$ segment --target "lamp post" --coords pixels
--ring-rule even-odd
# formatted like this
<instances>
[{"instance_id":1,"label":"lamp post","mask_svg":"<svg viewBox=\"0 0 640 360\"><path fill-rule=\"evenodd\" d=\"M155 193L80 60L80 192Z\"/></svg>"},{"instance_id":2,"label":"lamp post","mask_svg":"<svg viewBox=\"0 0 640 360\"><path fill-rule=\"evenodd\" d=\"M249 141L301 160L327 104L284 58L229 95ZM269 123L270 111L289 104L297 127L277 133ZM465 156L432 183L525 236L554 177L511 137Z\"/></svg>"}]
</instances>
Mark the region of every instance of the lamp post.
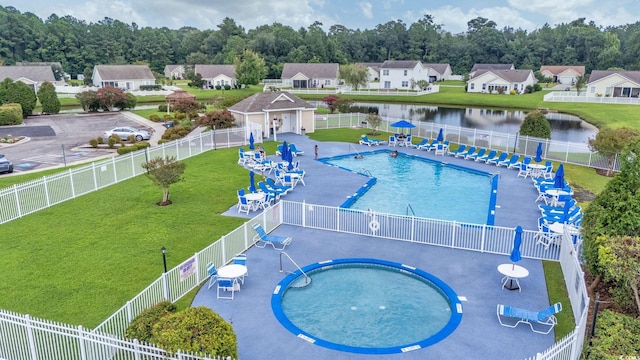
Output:
<instances>
[{"instance_id":1,"label":"lamp post","mask_svg":"<svg viewBox=\"0 0 640 360\"><path fill-rule=\"evenodd\" d=\"M161 252L162 250L163 263L164 269L164 273L167 273L167 269L166 254L166 248L163 246L162 245Z\"/></svg>"}]
</instances>

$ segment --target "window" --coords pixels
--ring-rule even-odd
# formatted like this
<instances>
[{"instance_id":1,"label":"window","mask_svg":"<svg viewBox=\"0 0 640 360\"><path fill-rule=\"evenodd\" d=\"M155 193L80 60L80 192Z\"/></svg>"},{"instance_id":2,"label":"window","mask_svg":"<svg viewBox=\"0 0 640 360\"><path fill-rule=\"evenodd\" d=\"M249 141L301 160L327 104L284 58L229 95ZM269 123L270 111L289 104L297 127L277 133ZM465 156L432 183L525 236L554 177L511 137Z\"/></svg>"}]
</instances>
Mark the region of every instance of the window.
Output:
<instances>
[{"instance_id":1,"label":"window","mask_svg":"<svg viewBox=\"0 0 640 360\"><path fill-rule=\"evenodd\" d=\"M405 69L403 72L403 75L406 76L407 76L408 72L409 71Z\"/></svg>"},{"instance_id":2,"label":"window","mask_svg":"<svg viewBox=\"0 0 640 360\"><path fill-rule=\"evenodd\" d=\"M389 75L389 70L387 69L383 69L382 75L387 76Z\"/></svg>"},{"instance_id":3,"label":"window","mask_svg":"<svg viewBox=\"0 0 640 360\"><path fill-rule=\"evenodd\" d=\"M482 90L485 91L486 91L487 87L486 84L482 84Z\"/></svg>"},{"instance_id":4,"label":"window","mask_svg":"<svg viewBox=\"0 0 640 360\"><path fill-rule=\"evenodd\" d=\"M389 81L385 81L384 84L384 88L386 89L390 89L391 87L391 82Z\"/></svg>"},{"instance_id":5,"label":"window","mask_svg":"<svg viewBox=\"0 0 640 360\"><path fill-rule=\"evenodd\" d=\"M408 88L409 82L407 81L402 81L401 86L403 88Z\"/></svg>"},{"instance_id":6,"label":"window","mask_svg":"<svg viewBox=\"0 0 640 360\"><path fill-rule=\"evenodd\" d=\"M475 89L475 83L471 83L470 85L470 89L473 90Z\"/></svg>"},{"instance_id":7,"label":"window","mask_svg":"<svg viewBox=\"0 0 640 360\"><path fill-rule=\"evenodd\" d=\"M596 88L595 86L591 86L589 90L590 90L590 93L594 94L596 89Z\"/></svg>"},{"instance_id":8,"label":"window","mask_svg":"<svg viewBox=\"0 0 640 360\"><path fill-rule=\"evenodd\" d=\"M610 87L606 87L605 90L605 96L611 96L612 92L612 88Z\"/></svg>"},{"instance_id":9,"label":"window","mask_svg":"<svg viewBox=\"0 0 640 360\"><path fill-rule=\"evenodd\" d=\"M331 85L331 80L330 79L326 79L324 85Z\"/></svg>"}]
</instances>

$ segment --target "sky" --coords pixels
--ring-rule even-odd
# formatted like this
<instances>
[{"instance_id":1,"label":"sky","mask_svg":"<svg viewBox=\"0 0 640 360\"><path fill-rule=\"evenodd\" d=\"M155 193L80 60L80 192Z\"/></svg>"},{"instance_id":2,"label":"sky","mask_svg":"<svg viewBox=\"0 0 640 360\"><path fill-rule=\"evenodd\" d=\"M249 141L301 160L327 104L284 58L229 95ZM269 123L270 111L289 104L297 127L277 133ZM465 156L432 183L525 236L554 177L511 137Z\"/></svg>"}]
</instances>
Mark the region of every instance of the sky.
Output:
<instances>
[{"instance_id":1,"label":"sky","mask_svg":"<svg viewBox=\"0 0 640 360\"><path fill-rule=\"evenodd\" d=\"M634 23L640 20L640 7L635 0L602 1L598 0L414 0L178 0L0 0L0 5L6 7L13 6L22 13L30 12L45 20L53 13L61 17L68 15L87 22L97 22L107 17L129 24L135 23L140 27L167 27L173 29L189 26L201 29L216 29L225 17L231 18L246 30L253 29L261 25L269 25L276 22L290 26L296 30L302 27L307 28L316 21L321 22L325 31L337 23L351 29L373 29L380 24L400 20L408 26L428 14L434 18L434 23L443 26L443 30L456 34L466 31L468 21L477 17L483 17L496 22L498 30L506 26L533 31L546 23L552 26L582 18L604 27Z\"/></svg>"}]
</instances>

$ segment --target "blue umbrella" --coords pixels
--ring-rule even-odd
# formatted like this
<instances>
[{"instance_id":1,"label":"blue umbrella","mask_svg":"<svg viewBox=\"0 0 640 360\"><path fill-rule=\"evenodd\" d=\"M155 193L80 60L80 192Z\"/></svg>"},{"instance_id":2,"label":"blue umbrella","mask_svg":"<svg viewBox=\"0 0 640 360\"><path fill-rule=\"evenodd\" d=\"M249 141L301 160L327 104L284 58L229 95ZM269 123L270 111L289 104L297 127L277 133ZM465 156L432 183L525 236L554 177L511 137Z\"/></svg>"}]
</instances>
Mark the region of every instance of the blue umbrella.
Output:
<instances>
[{"instance_id":1,"label":"blue umbrella","mask_svg":"<svg viewBox=\"0 0 640 360\"><path fill-rule=\"evenodd\" d=\"M564 169L563 164L560 164L556 172L554 182L554 188L564 188L565 186L564 173Z\"/></svg>"},{"instance_id":2,"label":"blue umbrella","mask_svg":"<svg viewBox=\"0 0 640 360\"><path fill-rule=\"evenodd\" d=\"M283 161L287 161L287 155L286 155L289 151L288 145L286 141L284 141L282 145L281 158Z\"/></svg>"},{"instance_id":3,"label":"blue umbrella","mask_svg":"<svg viewBox=\"0 0 640 360\"><path fill-rule=\"evenodd\" d=\"M535 162L541 162L542 160L542 155L543 151L542 146L542 142L539 142L539 143L536 150L536 155L534 159Z\"/></svg>"},{"instance_id":4,"label":"blue umbrella","mask_svg":"<svg viewBox=\"0 0 640 360\"><path fill-rule=\"evenodd\" d=\"M250 133L249 142L249 148L250 150L254 150L254 137L252 132Z\"/></svg>"},{"instance_id":5,"label":"blue umbrella","mask_svg":"<svg viewBox=\"0 0 640 360\"><path fill-rule=\"evenodd\" d=\"M404 128L415 128L416 126L409 122L405 120L400 120L400 121L393 123L390 125L391 127Z\"/></svg>"},{"instance_id":6,"label":"blue umbrella","mask_svg":"<svg viewBox=\"0 0 640 360\"><path fill-rule=\"evenodd\" d=\"M255 175L253 171L250 171L249 176L250 174L250 184L249 189L251 193L256 192L255 182L254 177Z\"/></svg>"},{"instance_id":7,"label":"blue umbrella","mask_svg":"<svg viewBox=\"0 0 640 360\"><path fill-rule=\"evenodd\" d=\"M292 165L293 157L293 153L289 150L287 150L286 153L286 157L285 161L288 161L288 165L287 168L290 172L293 168L293 163Z\"/></svg>"},{"instance_id":8,"label":"blue umbrella","mask_svg":"<svg viewBox=\"0 0 640 360\"><path fill-rule=\"evenodd\" d=\"M440 128L436 141L439 142L443 142L444 138L443 134L443 130L444 129Z\"/></svg>"},{"instance_id":9,"label":"blue umbrella","mask_svg":"<svg viewBox=\"0 0 640 360\"><path fill-rule=\"evenodd\" d=\"M521 226L517 226L515 229L514 243L513 248L510 255L510 260L514 263L520 261L522 257L521 258L520 248L522 241L522 234L523 230Z\"/></svg>"}]
</instances>

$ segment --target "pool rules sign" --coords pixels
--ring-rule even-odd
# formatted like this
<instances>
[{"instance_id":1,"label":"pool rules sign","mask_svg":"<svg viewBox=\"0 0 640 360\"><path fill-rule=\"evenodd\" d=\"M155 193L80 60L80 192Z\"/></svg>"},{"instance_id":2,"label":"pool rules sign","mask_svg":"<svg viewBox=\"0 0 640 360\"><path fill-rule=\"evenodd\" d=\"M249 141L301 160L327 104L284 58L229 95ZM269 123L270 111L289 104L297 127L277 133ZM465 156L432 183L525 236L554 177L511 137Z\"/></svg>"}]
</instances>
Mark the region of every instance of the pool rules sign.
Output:
<instances>
[{"instance_id":1,"label":"pool rules sign","mask_svg":"<svg viewBox=\"0 0 640 360\"><path fill-rule=\"evenodd\" d=\"M179 267L180 275L180 280L183 281L187 279L189 277L194 274L195 270L195 256L191 258L182 263Z\"/></svg>"}]
</instances>

